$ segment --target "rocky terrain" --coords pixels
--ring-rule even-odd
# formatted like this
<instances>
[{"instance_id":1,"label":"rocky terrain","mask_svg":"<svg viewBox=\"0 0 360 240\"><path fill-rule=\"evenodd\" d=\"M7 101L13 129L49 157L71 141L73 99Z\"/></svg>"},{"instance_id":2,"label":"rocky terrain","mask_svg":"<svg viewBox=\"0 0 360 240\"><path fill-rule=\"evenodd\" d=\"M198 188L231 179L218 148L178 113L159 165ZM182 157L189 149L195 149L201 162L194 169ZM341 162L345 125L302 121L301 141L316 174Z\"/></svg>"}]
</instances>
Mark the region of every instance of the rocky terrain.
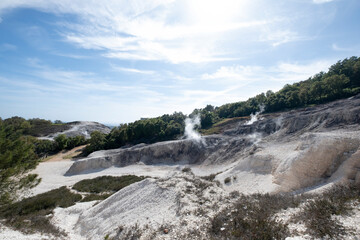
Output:
<instances>
[{"instance_id":1,"label":"rocky terrain","mask_svg":"<svg viewBox=\"0 0 360 240\"><path fill-rule=\"evenodd\" d=\"M85 159L75 162L66 173L66 175L74 175L87 171L95 171L113 166L122 167L134 164L156 165L160 164L171 165L176 164L189 165L198 176L214 173L219 173L215 178L221 182L228 176L237 179L224 187L226 188L237 189L246 187L243 182L248 178L244 176L260 176L266 179L272 178L271 188L263 189L268 192L279 191L297 191L343 178L360 184L359 160L360 132L360 95L353 98L313 107L288 112L264 115L257 121L252 124L248 125L245 120L234 123L221 134L203 137L201 141L195 141L191 139L164 142L148 145L142 144L127 148L95 152ZM259 190L253 188L254 193ZM221 173L217 172L220 167Z\"/></svg>"},{"instance_id":2,"label":"rocky terrain","mask_svg":"<svg viewBox=\"0 0 360 240\"><path fill-rule=\"evenodd\" d=\"M32 194L44 192L64 185L71 186L78 180L104 175L120 175L131 174L149 176L145 180L132 184L100 202L78 203L70 208L56 208L51 221L68 234L65 239L213 239L210 229L214 226L213 217L222 211L229 211L228 215L233 214L231 209L239 194L270 193L288 193L292 194L322 192L337 183L348 183L360 185L360 94L352 98L337 101L327 104L279 113L259 115L257 121L239 120L230 122L222 128L222 134L204 136L199 139L186 139L149 144L141 144L131 147L95 152L82 160L58 162L42 162L35 171L44 180L34 189ZM304 224L288 220L302 208L294 207L273 214L274 221L287 223L290 230L288 239L313 239L305 230ZM352 233L347 239L357 239L360 235L360 206L358 202L353 202L356 211L347 217L339 217L340 222L353 228ZM228 227L224 224L218 231L223 231ZM83 131L82 125L78 125L77 131ZM41 237L51 239L50 235Z\"/></svg>"},{"instance_id":3,"label":"rocky terrain","mask_svg":"<svg viewBox=\"0 0 360 240\"><path fill-rule=\"evenodd\" d=\"M98 131L102 133L107 134L110 132L110 128L102 124L96 122L82 121L74 121L76 122L71 122L66 124L67 129L61 132L58 132L47 135L48 136L39 137L39 139L52 140L57 136L61 134L63 134L67 136L68 137L80 136L84 136L86 140L90 138L90 134L95 131Z\"/></svg>"},{"instance_id":4,"label":"rocky terrain","mask_svg":"<svg viewBox=\"0 0 360 240\"><path fill-rule=\"evenodd\" d=\"M128 148L96 152L85 159L75 162L65 174L74 175L87 171L97 171L111 167L123 167L136 164L155 165L177 165L190 167L196 176L176 172L159 180L147 180L123 190L107 200L81 214L75 228L82 234L90 238L108 233L120 234L109 222L117 222L119 226L134 226L137 222L142 229L147 224L150 230L161 226L171 228L174 232L169 239L182 239L190 232L199 233L199 239L205 239L210 236L201 236L211 216L220 209L219 203L225 206L232 201L227 195L233 191L248 193L267 192L271 193L286 192L303 192L326 187L336 182L345 181L360 184L360 96L319 106L282 113L265 115L251 125L243 121L233 123L222 134L203 137L202 141L195 141L190 139L165 142L148 145L139 145ZM209 183L200 177L216 174L215 178L220 184ZM194 225L200 229L194 230Z\"/></svg>"}]
</instances>

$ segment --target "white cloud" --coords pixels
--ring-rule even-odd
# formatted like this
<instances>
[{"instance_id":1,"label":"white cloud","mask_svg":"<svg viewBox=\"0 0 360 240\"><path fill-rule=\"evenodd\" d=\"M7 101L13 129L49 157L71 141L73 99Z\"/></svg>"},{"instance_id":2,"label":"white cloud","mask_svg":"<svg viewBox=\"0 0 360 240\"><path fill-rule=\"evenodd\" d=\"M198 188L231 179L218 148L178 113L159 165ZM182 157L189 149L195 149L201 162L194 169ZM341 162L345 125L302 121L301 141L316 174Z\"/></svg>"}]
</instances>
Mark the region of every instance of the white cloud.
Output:
<instances>
[{"instance_id":1,"label":"white cloud","mask_svg":"<svg viewBox=\"0 0 360 240\"><path fill-rule=\"evenodd\" d=\"M287 63L279 63L273 66L266 67L260 66L243 66L239 65L229 66L224 66L220 67L217 71L211 74L203 74L202 79L206 80L229 81L239 83L244 83L259 82L257 83L265 82L269 80L279 82L288 83L292 83L298 81L305 80L321 71L327 71L328 67L335 61L321 60L317 61L311 62L307 64Z\"/></svg>"},{"instance_id":2,"label":"white cloud","mask_svg":"<svg viewBox=\"0 0 360 240\"><path fill-rule=\"evenodd\" d=\"M90 58L89 56L81 55L71 54L67 53L63 53L55 51L51 52L50 53L54 55L68 58L79 59L86 59Z\"/></svg>"},{"instance_id":3,"label":"white cloud","mask_svg":"<svg viewBox=\"0 0 360 240\"><path fill-rule=\"evenodd\" d=\"M318 4L326 3L334 1L335 0L313 0L313 3Z\"/></svg>"},{"instance_id":4,"label":"white cloud","mask_svg":"<svg viewBox=\"0 0 360 240\"><path fill-rule=\"evenodd\" d=\"M202 79L218 79L236 81L236 82L254 80L255 76L264 71L263 67L257 66L247 66L235 65L233 66L223 66L218 69L215 73L209 74L207 73L202 75Z\"/></svg>"},{"instance_id":5,"label":"white cloud","mask_svg":"<svg viewBox=\"0 0 360 240\"><path fill-rule=\"evenodd\" d=\"M325 60L321 60L319 61L314 61L307 64L287 63L281 63L277 65L277 66L270 70L269 75L272 80L284 82L289 83L305 80L314 75L322 71L327 71L328 69L335 61Z\"/></svg>"},{"instance_id":6,"label":"white cloud","mask_svg":"<svg viewBox=\"0 0 360 240\"><path fill-rule=\"evenodd\" d=\"M26 73L29 75L41 80L53 92L59 93L64 92L82 94L90 94L98 95L105 94L112 95L148 94L157 95L155 91L151 91L144 86L138 85L133 85L129 84L125 85L119 82L108 80L104 77L101 77L92 72L73 71L65 70L47 66L43 64L37 59L29 59L28 61L32 70ZM35 81L29 80L30 83L37 84ZM40 91L42 88L39 88Z\"/></svg>"},{"instance_id":7,"label":"white cloud","mask_svg":"<svg viewBox=\"0 0 360 240\"><path fill-rule=\"evenodd\" d=\"M59 23L63 28L62 35L65 41L75 44L83 48L100 50L104 51L103 56L113 58L141 60L152 60L167 61L173 63L191 62L197 63L230 60L224 56L224 51L221 41L223 33L241 34L244 29L254 29L270 23L272 21L250 18L251 6L252 1L248 0L239 1L235 0L217 1L209 1L201 0L193 1L187 0L179 1L169 0L135 1L115 0L103 2L91 2L83 0L76 1L66 0L61 1L49 0L5 0L0 3L0 12L10 8L23 7L30 7L49 12L60 13L75 13L80 21L76 23Z\"/></svg>"},{"instance_id":8,"label":"white cloud","mask_svg":"<svg viewBox=\"0 0 360 240\"><path fill-rule=\"evenodd\" d=\"M112 66L113 69L117 71L133 73L139 74L143 74L152 75L156 73L155 71L147 70L143 70L132 68L127 68L115 66Z\"/></svg>"},{"instance_id":9,"label":"white cloud","mask_svg":"<svg viewBox=\"0 0 360 240\"><path fill-rule=\"evenodd\" d=\"M297 32L286 30L278 30L276 31L268 31L264 33L264 34L260 36L260 41L272 43L270 44L274 47L276 47L283 44L291 42L308 40L312 39L312 38L299 35Z\"/></svg>"},{"instance_id":10,"label":"white cloud","mask_svg":"<svg viewBox=\"0 0 360 240\"><path fill-rule=\"evenodd\" d=\"M349 52L354 51L354 49L348 48L340 47L336 44L334 44L336 43L332 44L332 49L335 51Z\"/></svg>"}]
</instances>

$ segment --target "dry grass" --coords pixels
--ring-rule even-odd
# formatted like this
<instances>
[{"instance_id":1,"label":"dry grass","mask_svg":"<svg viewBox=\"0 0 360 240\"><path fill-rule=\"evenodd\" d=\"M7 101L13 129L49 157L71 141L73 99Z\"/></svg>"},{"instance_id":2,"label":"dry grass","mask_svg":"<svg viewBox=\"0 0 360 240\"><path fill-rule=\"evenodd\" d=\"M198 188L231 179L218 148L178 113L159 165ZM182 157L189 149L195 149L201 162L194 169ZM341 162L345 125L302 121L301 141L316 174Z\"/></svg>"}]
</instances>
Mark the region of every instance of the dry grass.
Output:
<instances>
[{"instance_id":1,"label":"dry grass","mask_svg":"<svg viewBox=\"0 0 360 240\"><path fill-rule=\"evenodd\" d=\"M326 239L344 239L351 234L352 229L347 229L333 216L350 214L352 209L350 202L355 201L360 201L360 188L341 186L336 186L321 195L302 195L296 196L289 194L277 194L273 195L265 194L242 195L237 193L232 193L232 198L239 198L232 206L215 215L211 220L211 225L209 232L213 239L280 239L284 239L291 235L286 223L282 222L275 217L277 212L290 208L298 208L302 206L297 214L291 218L290 222L297 223L303 223L306 228L306 233L315 238Z\"/></svg>"},{"instance_id":2,"label":"dry grass","mask_svg":"<svg viewBox=\"0 0 360 240\"><path fill-rule=\"evenodd\" d=\"M332 217L335 215L348 215L352 209L349 203L354 200L360 202L360 188L341 186L339 185L329 190L322 195L308 201L305 205L303 209L298 215L294 217L294 221L299 221L304 222L308 233L313 236L319 238L342 239L350 229L346 229L339 221Z\"/></svg>"},{"instance_id":3,"label":"dry grass","mask_svg":"<svg viewBox=\"0 0 360 240\"><path fill-rule=\"evenodd\" d=\"M229 208L217 214L211 221L210 235L215 239L263 239L284 239L290 234L286 224L273 217L275 213L283 209L297 206L300 202L293 195L272 195L266 194L242 195L236 192L231 194L233 198L239 198L234 205Z\"/></svg>"},{"instance_id":4,"label":"dry grass","mask_svg":"<svg viewBox=\"0 0 360 240\"><path fill-rule=\"evenodd\" d=\"M47 161L51 162L67 160L75 159L81 156L82 152L82 150L88 145L83 145L74 148L70 150L64 150L54 155L49 156L41 160L43 161Z\"/></svg>"},{"instance_id":5,"label":"dry grass","mask_svg":"<svg viewBox=\"0 0 360 240\"><path fill-rule=\"evenodd\" d=\"M231 127L232 124L241 121L249 120L249 117L235 117L233 118L227 118L220 121L214 124L210 128L206 129L200 129L199 132L203 135L219 134L223 132L225 130Z\"/></svg>"}]
</instances>

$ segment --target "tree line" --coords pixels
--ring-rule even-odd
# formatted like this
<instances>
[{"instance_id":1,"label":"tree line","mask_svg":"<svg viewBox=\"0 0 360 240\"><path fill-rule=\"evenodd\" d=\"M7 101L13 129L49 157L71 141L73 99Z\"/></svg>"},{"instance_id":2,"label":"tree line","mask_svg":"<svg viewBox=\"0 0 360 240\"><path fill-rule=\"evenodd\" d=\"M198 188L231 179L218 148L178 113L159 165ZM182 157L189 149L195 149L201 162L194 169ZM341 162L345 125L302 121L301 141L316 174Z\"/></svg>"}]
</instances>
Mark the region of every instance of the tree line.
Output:
<instances>
[{"instance_id":1,"label":"tree line","mask_svg":"<svg viewBox=\"0 0 360 240\"><path fill-rule=\"evenodd\" d=\"M94 151L105 149L113 149L128 145L132 145L140 143L152 143L162 141L175 139L183 135L185 126L184 122L186 117L187 116L180 112L175 112L172 114L166 114L159 117L139 120L132 123L125 124L121 124L117 127L114 127L108 135L103 134L97 131L91 133L91 139L89 140L89 144L85 149L85 154L88 154Z\"/></svg>"},{"instance_id":2,"label":"tree line","mask_svg":"<svg viewBox=\"0 0 360 240\"><path fill-rule=\"evenodd\" d=\"M210 127L215 123L225 118L241 117L246 116L259 111L262 105L265 109L265 113L269 113L288 110L312 105L325 103L339 99L350 97L360 93L360 58L356 57L351 57L338 62L330 67L327 73L321 72L304 81L299 82L292 84L286 84L282 89L275 93L270 90L265 93L262 93L245 101L226 104L219 107L214 107L209 105L202 109L195 109L191 115L201 114L201 124L202 128L206 128Z\"/></svg>"},{"instance_id":3,"label":"tree line","mask_svg":"<svg viewBox=\"0 0 360 240\"><path fill-rule=\"evenodd\" d=\"M277 92L269 91L257 95L247 100L233 103L225 104L219 107L208 105L204 108L200 109L196 109L188 116L192 117L196 115L201 115L201 128L205 129L209 128L214 124L226 118L243 117L259 111L261 106L265 108L265 113L269 113L288 110L312 105L325 103L339 99L349 97L360 93L360 58L356 57L351 57L338 62L330 67L327 73L321 72L313 76L306 80L292 84L286 84L282 89ZM107 135L96 132L92 134L89 145L85 150L87 154L97 150L117 148L122 146L140 143L149 143L166 140L176 139L184 133L184 121L187 116L181 113L176 112L171 115L164 115L160 117L140 120L127 124L122 124L114 129Z\"/></svg>"}]
</instances>

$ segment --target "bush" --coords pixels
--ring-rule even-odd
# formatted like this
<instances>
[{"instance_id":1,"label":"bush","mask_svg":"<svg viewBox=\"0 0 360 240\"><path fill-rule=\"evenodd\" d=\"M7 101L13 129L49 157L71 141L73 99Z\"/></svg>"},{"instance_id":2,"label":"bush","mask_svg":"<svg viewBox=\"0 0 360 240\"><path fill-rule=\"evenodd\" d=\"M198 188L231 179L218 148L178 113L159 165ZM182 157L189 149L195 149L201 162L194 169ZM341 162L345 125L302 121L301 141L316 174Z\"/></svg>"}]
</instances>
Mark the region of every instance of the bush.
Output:
<instances>
[{"instance_id":1,"label":"bush","mask_svg":"<svg viewBox=\"0 0 360 240\"><path fill-rule=\"evenodd\" d=\"M63 187L29 198L24 199L21 201L5 206L0 209L0 217L5 219L5 224L16 229L20 230L24 232L38 231L46 233L60 234L59 230L54 227L49 221L47 215L52 213L53 209L57 207L63 207L63 208L71 206L82 199L81 194L75 194L65 187Z\"/></svg>"},{"instance_id":2,"label":"bush","mask_svg":"<svg viewBox=\"0 0 360 240\"><path fill-rule=\"evenodd\" d=\"M289 235L289 231L287 225L273 218L274 213L280 209L287 207L287 205L275 204L278 198L267 194L265 195L256 194L248 196L240 195L239 200L229 209L227 209L217 214L211 221L210 235L217 239L235 239L252 240L257 239L261 240L270 239L284 239Z\"/></svg>"},{"instance_id":3,"label":"bush","mask_svg":"<svg viewBox=\"0 0 360 240\"><path fill-rule=\"evenodd\" d=\"M127 175L118 177L109 176L105 176L97 177L93 179L88 179L77 182L72 188L80 192L99 193L112 192L116 192L125 187L133 183L140 181L144 179L144 177L140 177L132 175Z\"/></svg>"},{"instance_id":4,"label":"bush","mask_svg":"<svg viewBox=\"0 0 360 240\"><path fill-rule=\"evenodd\" d=\"M339 185L327 191L321 196L307 202L302 212L298 214L295 218L296 219L304 222L309 234L318 238L340 238L346 234L346 230L344 226L337 220L332 217L332 215L341 215L349 213L351 209L350 205L348 203L352 200L360 200L360 190L354 187L341 186Z\"/></svg>"},{"instance_id":5,"label":"bush","mask_svg":"<svg viewBox=\"0 0 360 240\"><path fill-rule=\"evenodd\" d=\"M224 183L227 184L231 182L231 178L230 177L226 177L224 180Z\"/></svg>"},{"instance_id":6,"label":"bush","mask_svg":"<svg viewBox=\"0 0 360 240\"><path fill-rule=\"evenodd\" d=\"M36 140L35 143L35 150L36 154L40 157L46 157L47 155L54 154L57 152L58 152L58 146L56 142L55 141L45 140Z\"/></svg>"},{"instance_id":7,"label":"bush","mask_svg":"<svg viewBox=\"0 0 360 240\"><path fill-rule=\"evenodd\" d=\"M182 169L182 172L187 173L192 173L192 172L191 168L187 167L186 167Z\"/></svg>"},{"instance_id":8,"label":"bush","mask_svg":"<svg viewBox=\"0 0 360 240\"><path fill-rule=\"evenodd\" d=\"M336 220L331 217L332 213L334 213L332 204L330 201L323 199L318 199L308 202L305 206L303 212L304 222L306 227L311 235L320 238L329 237L332 239L339 237L345 233L345 228L340 222Z\"/></svg>"},{"instance_id":9,"label":"bush","mask_svg":"<svg viewBox=\"0 0 360 240\"><path fill-rule=\"evenodd\" d=\"M90 195L86 195L81 201L82 202L86 202L98 200L104 200L112 195L113 194L88 194Z\"/></svg>"},{"instance_id":10,"label":"bush","mask_svg":"<svg viewBox=\"0 0 360 240\"><path fill-rule=\"evenodd\" d=\"M202 176L201 178L208 181L213 181L215 178L217 174L211 174L207 176Z\"/></svg>"},{"instance_id":11,"label":"bush","mask_svg":"<svg viewBox=\"0 0 360 240\"><path fill-rule=\"evenodd\" d=\"M61 134L57 136L54 139L57 144L59 150L62 150L66 148L68 144L68 140L69 141L65 134Z\"/></svg>"}]
</instances>

